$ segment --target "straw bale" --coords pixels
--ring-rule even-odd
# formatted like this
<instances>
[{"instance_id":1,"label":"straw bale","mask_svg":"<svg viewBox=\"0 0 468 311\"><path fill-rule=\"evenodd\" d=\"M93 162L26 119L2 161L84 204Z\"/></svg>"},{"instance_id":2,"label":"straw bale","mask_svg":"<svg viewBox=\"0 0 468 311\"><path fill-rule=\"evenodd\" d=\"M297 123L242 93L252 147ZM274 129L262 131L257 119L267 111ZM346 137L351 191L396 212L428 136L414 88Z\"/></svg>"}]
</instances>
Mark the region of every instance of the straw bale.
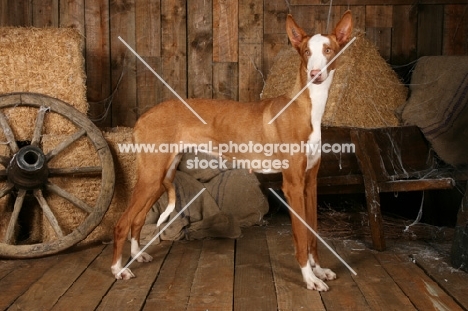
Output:
<instances>
[{"instance_id":1,"label":"straw bale","mask_svg":"<svg viewBox=\"0 0 468 311\"><path fill-rule=\"evenodd\" d=\"M31 92L43 94L60 99L74 107L79 111L86 114L88 110L88 104L86 98L86 93L83 52L83 38L76 29L66 28L18 28L6 27L0 29L0 77L0 95L15 92ZM17 140L30 140L37 109L21 107L8 109L6 113ZM46 117L44 126L46 134L62 134L74 131L74 126L58 115L54 114Z\"/></svg>"},{"instance_id":2,"label":"straw bale","mask_svg":"<svg viewBox=\"0 0 468 311\"><path fill-rule=\"evenodd\" d=\"M108 143L113 156L116 176L115 181L115 191L110 205L100 224L82 243L97 241L107 241L112 239L114 226L121 214L126 209L131 192L136 181L135 170L135 154L130 153L126 154L119 152L118 143L132 143L133 128L114 128L103 134ZM56 167L73 167L99 165L99 161L94 149L87 140L81 140L69 147L68 152L59 154L52 164ZM95 177L73 177L67 178L57 177L53 182L93 206L100 194L100 187L101 178ZM68 233L81 224L86 214L75 207L70 203L55 195L49 195L47 199L63 230ZM65 138L62 136L54 136L50 135L43 138L44 149L48 150ZM45 218L42 227L44 242L56 239L55 234Z\"/></svg>"},{"instance_id":3,"label":"straw bale","mask_svg":"<svg viewBox=\"0 0 468 311\"><path fill-rule=\"evenodd\" d=\"M92 144L86 137L82 137L66 149L60 153L48 163L50 168L68 168L75 167L96 166L101 165L98 156ZM49 178L50 181L63 189L79 198L91 206L94 206L99 196L101 185L101 177L61 176ZM65 234L72 232L77 226L83 222L87 214L66 200L54 194L48 193L46 199L57 220ZM42 146L45 154L50 151L67 137L66 135L44 135L42 139ZM43 241L48 241L56 239L55 233L47 220L44 217L42 231Z\"/></svg>"},{"instance_id":4,"label":"straw bale","mask_svg":"<svg viewBox=\"0 0 468 311\"><path fill-rule=\"evenodd\" d=\"M398 120L395 114L395 109L405 102L407 97L407 89L400 81L396 74L380 55L377 49L370 41L366 39L363 32L358 30L353 35L357 37L353 43L338 59L338 65L330 91L328 101L322 121L322 125L335 126L344 126L368 128L398 126ZM300 64L300 60L295 49L291 47L281 50L268 77L261 98L270 98L289 93L293 87L296 80L297 71Z\"/></svg>"}]
</instances>

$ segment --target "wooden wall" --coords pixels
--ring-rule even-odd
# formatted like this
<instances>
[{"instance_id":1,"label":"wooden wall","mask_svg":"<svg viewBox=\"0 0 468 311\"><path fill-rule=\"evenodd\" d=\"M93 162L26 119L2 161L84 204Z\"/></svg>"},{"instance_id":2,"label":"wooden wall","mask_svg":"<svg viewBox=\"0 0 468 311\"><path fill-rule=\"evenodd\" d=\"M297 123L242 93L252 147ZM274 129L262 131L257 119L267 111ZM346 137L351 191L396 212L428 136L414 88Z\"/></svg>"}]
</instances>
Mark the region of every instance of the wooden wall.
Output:
<instances>
[{"instance_id":1,"label":"wooden wall","mask_svg":"<svg viewBox=\"0 0 468 311\"><path fill-rule=\"evenodd\" d=\"M142 63L118 40L119 36L131 46L183 97L231 98L245 101L258 99L266 76L277 52L288 44L284 23L286 14L290 12L300 24L310 33L326 31L330 0L86 0L0 0L0 26L69 27L77 27L84 34L88 95L91 106L90 117L94 119L103 118L97 124L101 126L132 126L140 114L157 103L173 96ZM377 46L382 56L393 65L406 64L424 55L468 55L468 5L466 0L334 0L330 13L331 27L337 22L345 10L349 9L353 12L356 26L365 30L367 35ZM111 102L110 110L104 109Z\"/></svg>"}]
</instances>

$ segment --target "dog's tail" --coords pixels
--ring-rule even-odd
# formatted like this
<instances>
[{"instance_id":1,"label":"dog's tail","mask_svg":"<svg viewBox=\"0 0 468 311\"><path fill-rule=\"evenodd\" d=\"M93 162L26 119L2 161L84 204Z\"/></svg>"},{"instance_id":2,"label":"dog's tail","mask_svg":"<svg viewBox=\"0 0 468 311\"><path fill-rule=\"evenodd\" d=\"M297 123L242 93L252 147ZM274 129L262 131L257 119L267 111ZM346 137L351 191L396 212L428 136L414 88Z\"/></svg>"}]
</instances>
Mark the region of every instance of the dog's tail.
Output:
<instances>
[{"instance_id":1,"label":"dog's tail","mask_svg":"<svg viewBox=\"0 0 468 311\"><path fill-rule=\"evenodd\" d=\"M161 214L158 220L157 224L158 228L162 223L166 221L175 208L176 198L176 194L174 186L169 180L165 179L164 178L163 184L166 189L168 196L168 204L165 211Z\"/></svg>"}]
</instances>

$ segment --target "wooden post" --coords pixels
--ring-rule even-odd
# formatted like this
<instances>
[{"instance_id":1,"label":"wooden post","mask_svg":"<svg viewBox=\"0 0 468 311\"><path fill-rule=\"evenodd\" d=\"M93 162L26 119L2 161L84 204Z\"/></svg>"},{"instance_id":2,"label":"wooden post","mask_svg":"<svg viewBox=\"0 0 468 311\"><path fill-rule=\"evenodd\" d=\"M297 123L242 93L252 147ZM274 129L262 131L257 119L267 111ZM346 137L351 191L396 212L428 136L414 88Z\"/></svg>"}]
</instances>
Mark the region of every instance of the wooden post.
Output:
<instances>
[{"instance_id":1,"label":"wooden post","mask_svg":"<svg viewBox=\"0 0 468 311\"><path fill-rule=\"evenodd\" d=\"M464 270L464 271L468 272L468 181L465 192L465 194L461 206L458 213L457 220L453 242L451 252L451 263L453 267Z\"/></svg>"},{"instance_id":2,"label":"wooden post","mask_svg":"<svg viewBox=\"0 0 468 311\"><path fill-rule=\"evenodd\" d=\"M381 251L385 250L386 247L383 229L383 222L380 205L380 198L377 172L373 167L383 165L379 162L382 160L378 151L378 147L371 132L365 132L357 129L350 132L351 140L355 145L356 156L363 175L369 220L372 240L374 249Z\"/></svg>"}]
</instances>

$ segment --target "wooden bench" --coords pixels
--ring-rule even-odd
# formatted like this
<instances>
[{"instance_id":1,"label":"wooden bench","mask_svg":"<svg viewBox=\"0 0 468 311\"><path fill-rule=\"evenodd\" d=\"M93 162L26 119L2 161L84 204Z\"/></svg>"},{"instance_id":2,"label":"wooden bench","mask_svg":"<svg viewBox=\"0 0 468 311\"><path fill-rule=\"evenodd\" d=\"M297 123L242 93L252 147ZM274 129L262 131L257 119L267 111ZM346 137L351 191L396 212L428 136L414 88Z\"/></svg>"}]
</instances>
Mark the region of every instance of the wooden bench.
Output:
<instances>
[{"instance_id":1,"label":"wooden bench","mask_svg":"<svg viewBox=\"0 0 468 311\"><path fill-rule=\"evenodd\" d=\"M456 177L448 170L444 170L444 174L440 173L438 159L419 129L414 126L369 129L334 127L322 127L322 143L333 145L342 146L344 151L353 143L355 152L330 152L322 152L322 158L318 176L318 194L327 194L365 193L373 247L380 252L386 248L385 243L382 217L380 205L380 193L391 192L419 191L441 189L449 189L455 186L455 179L466 180L466 176ZM258 177L263 187L281 188L281 175L263 175Z\"/></svg>"}]
</instances>

